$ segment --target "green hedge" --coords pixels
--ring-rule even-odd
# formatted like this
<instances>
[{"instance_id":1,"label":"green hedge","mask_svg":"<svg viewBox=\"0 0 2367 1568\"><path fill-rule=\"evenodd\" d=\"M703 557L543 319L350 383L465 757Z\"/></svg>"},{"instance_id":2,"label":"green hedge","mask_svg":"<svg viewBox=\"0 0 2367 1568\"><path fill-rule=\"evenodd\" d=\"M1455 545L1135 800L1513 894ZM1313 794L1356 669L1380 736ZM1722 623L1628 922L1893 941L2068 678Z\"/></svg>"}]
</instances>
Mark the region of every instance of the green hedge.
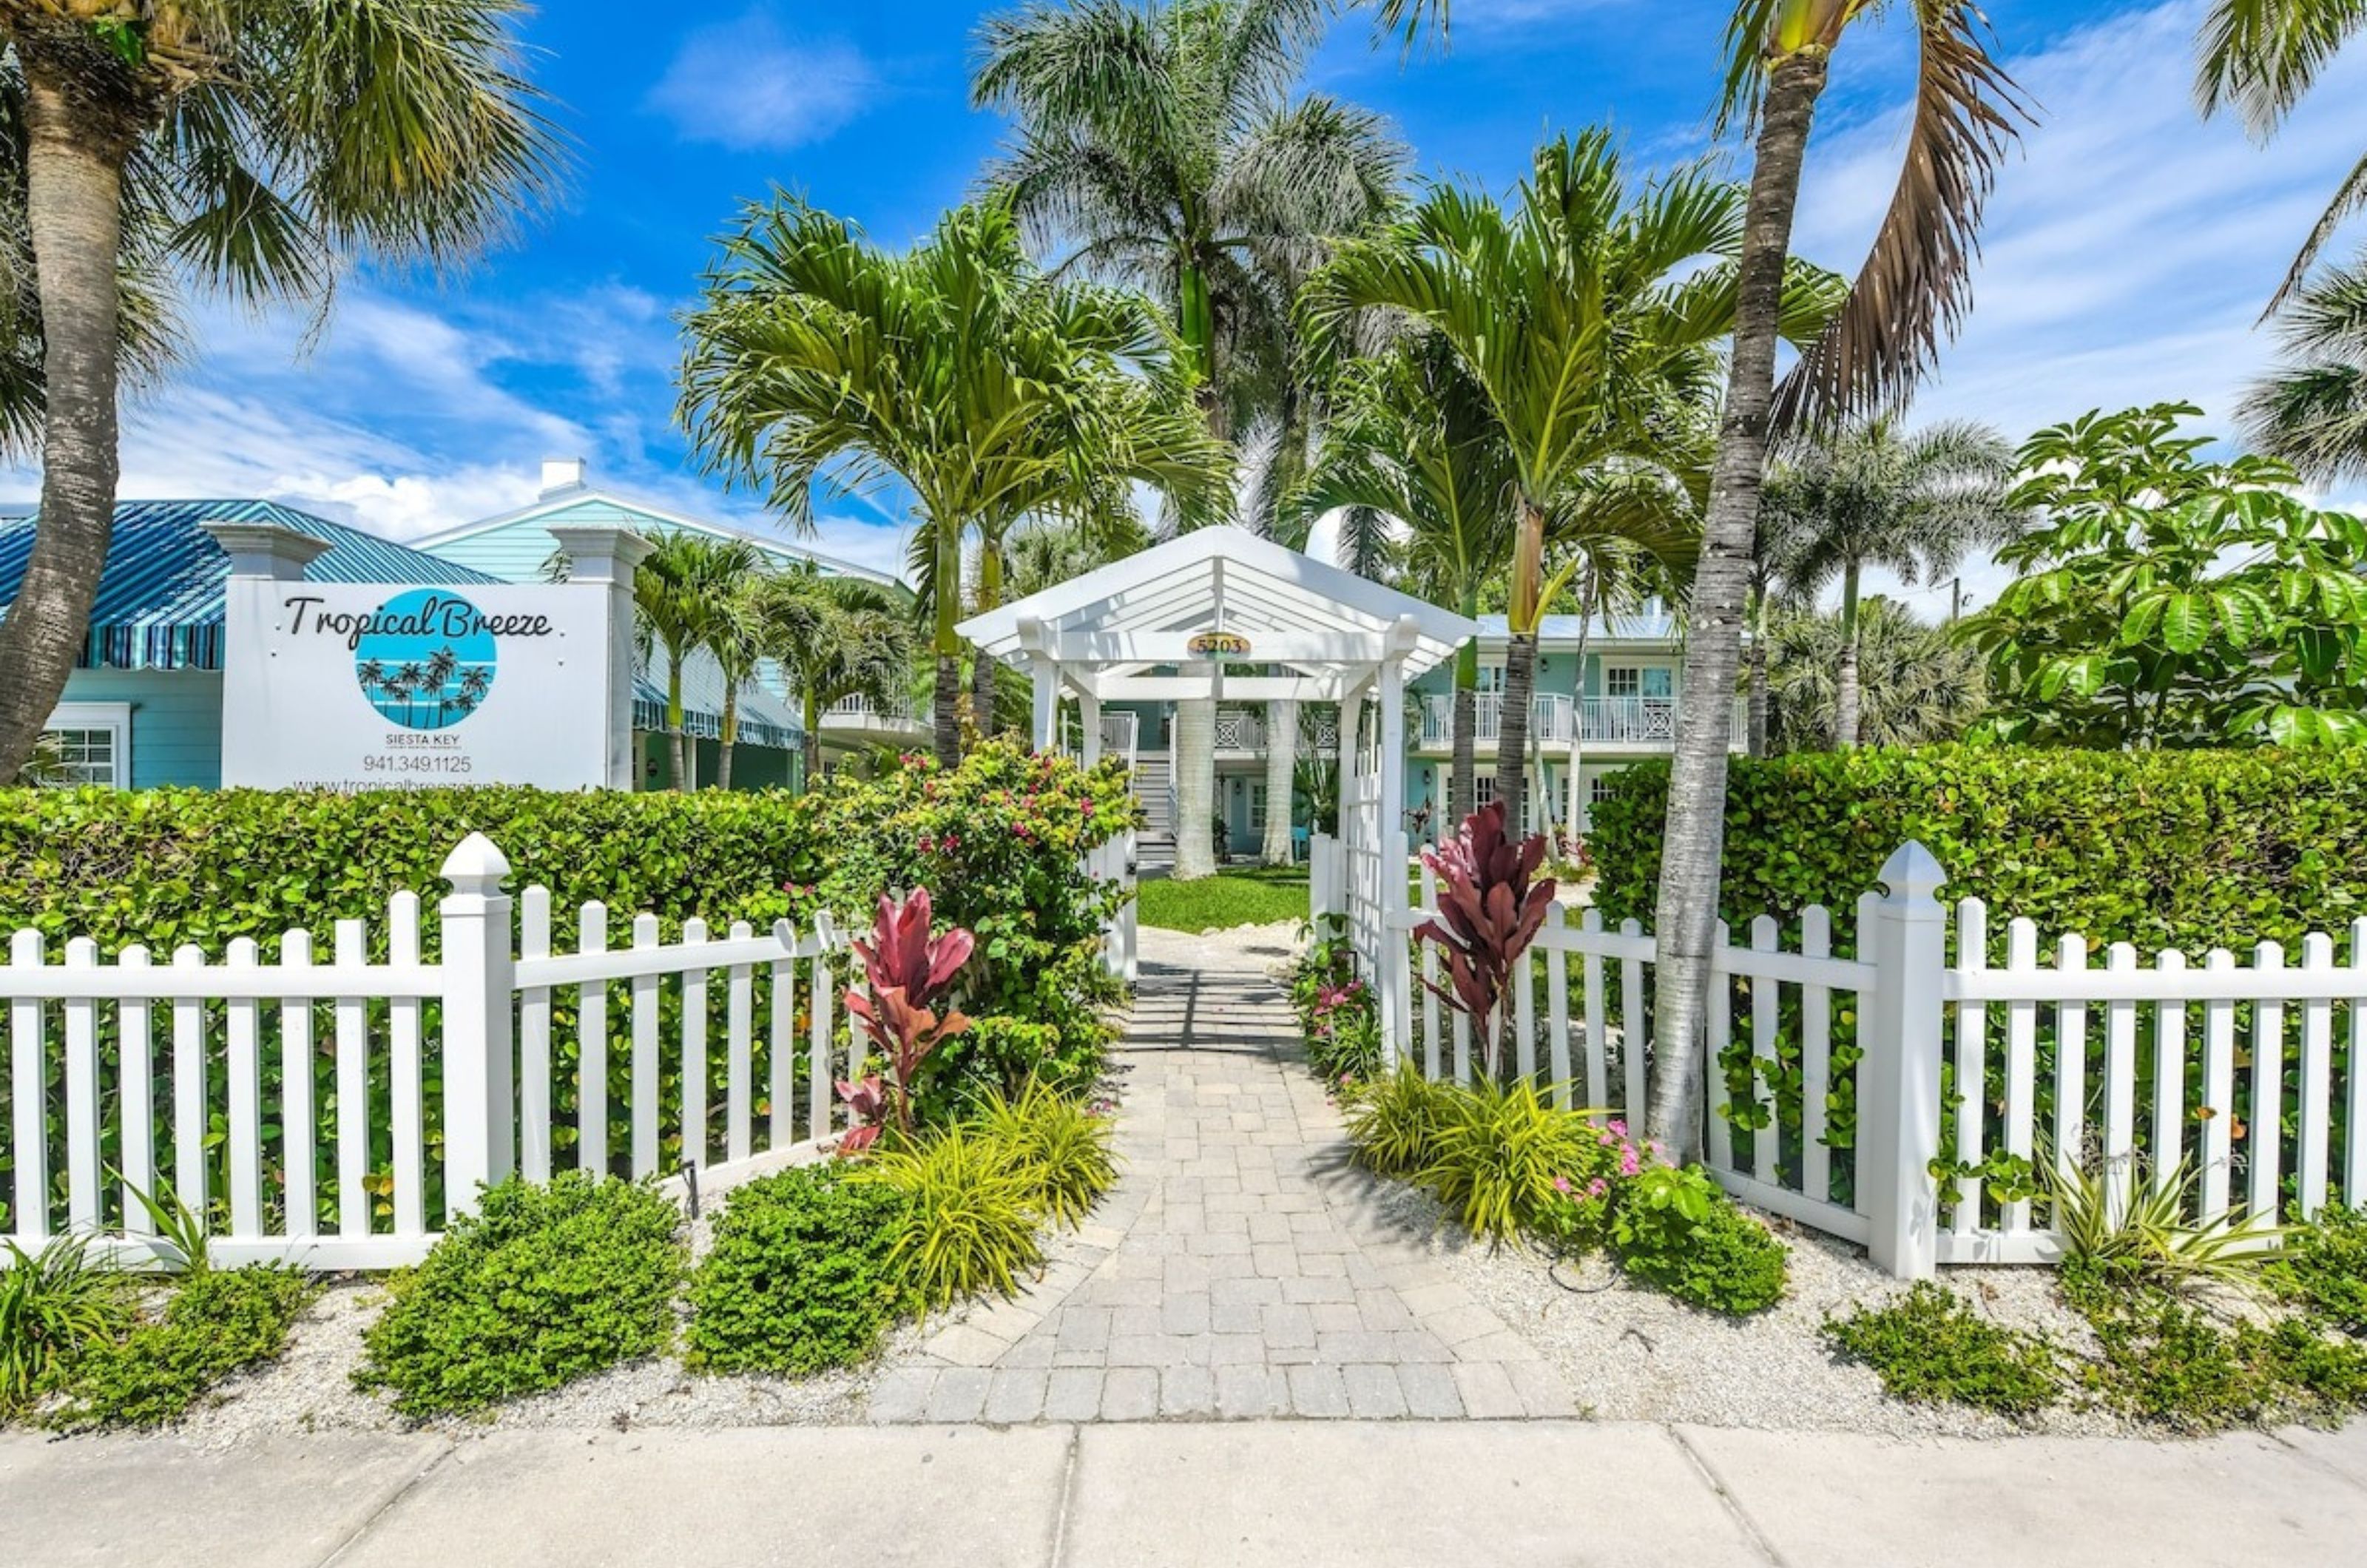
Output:
<instances>
[{"instance_id":1,"label":"green hedge","mask_svg":"<svg viewBox=\"0 0 2367 1568\"><path fill-rule=\"evenodd\" d=\"M1978 896L1988 903L1995 943L2011 917L2032 918L2045 939L2074 931L2099 943L2127 940L2143 951L2178 947L2194 958L2215 944L2246 949L2261 939L2293 944L2312 929L2339 935L2367 907L2367 750L2103 752L1964 747L1803 754L1732 763L1721 914L1738 926L1761 911L1785 919L1818 902L1835 912L1838 936L1889 853L1908 839L1921 840L1947 871L1946 898ZM1653 924L1669 768L1656 761L1618 771L1593 808L1590 848L1599 874L1592 896L1609 922L1631 917Z\"/></svg>"}]
</instances>

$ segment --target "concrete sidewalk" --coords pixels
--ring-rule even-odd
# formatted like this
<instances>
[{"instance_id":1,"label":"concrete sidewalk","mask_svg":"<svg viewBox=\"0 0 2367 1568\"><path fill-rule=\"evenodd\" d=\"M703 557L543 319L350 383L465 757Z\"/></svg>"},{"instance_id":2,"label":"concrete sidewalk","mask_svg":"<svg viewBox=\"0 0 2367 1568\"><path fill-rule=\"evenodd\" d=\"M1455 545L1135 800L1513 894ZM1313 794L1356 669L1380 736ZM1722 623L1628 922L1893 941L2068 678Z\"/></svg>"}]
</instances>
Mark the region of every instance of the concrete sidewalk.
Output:
<instances>
[{"instance_id":1,"label":"concrete sidewalk","mask_svg":"<svg viewBox=\"0 0 2367 1568\"><path fill-rule=\"evenodd\" d=\"M1320 1564L2356 1564L2367 1554L2367 1433L2244 1435L2190 1444L2044 1439L1907 1443L1861 1437L1568 1422L1167 1423L1136 1426L506 1432L476 1438L327 1437L206 1453L170 1440L0 1438L0 1561L24 1564L359 1565L810 1564L828 1555L868 1562L996 1565Z\"/></svg>"}]
</instances>

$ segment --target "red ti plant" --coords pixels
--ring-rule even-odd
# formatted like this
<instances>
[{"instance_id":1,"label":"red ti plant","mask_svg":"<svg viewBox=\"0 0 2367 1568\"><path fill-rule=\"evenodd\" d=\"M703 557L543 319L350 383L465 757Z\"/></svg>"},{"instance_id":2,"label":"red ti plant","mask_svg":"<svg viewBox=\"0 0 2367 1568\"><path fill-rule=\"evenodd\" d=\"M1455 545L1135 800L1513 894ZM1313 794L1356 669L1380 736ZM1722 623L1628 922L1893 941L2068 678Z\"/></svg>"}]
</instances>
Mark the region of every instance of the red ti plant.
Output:
<instances>
[{"instance_id":1,"label":"red ti plant","mask_svg":"<svg viewBox=\"0 0 2367 1568\"><path fill-rule=\"evenodd\" d=\"M868 990L850 987L844 997L846 1008L886 1060L887 1073L867 1076L859 1083L839 1081L837 1090L859 1122L840 1144L844 1152L858 1152L873 1144L886 1125L909 1134L912 1126L912 1090L923 1064L939 1043L969 1029L971 1020L949 1009L941 1019L932 1007L970 956L974 947L973 933L958 926L933 938L929 891L921 886L901 901L880 896L870 937L855 939L851 945L864 964Z\"/></svg>"},{"instance_id":2,"label":"red ti plant","mask_svg":"<svg viewBox=\"0 0 2367 1568\"><path fill-rule=\"evenodd\" d=\"M1439 881L1437 916L1415 929L1415 940L1437 942L1446 954L1449 985L1424 983L1447 1004L1467 1014L1481 1040L1485 1069L1491 1078L1501 1076L1503 1035L1512 1010L1501 1007L1515 973L1515 965L1546 917L1557 886L1552 877L1532 879L1546 855L1547 840L1541 833L1514 843L1506 836L1504 805L1496 801L1467 817L1455 836L1421 856Z\"/></svg>"}]
</instances>

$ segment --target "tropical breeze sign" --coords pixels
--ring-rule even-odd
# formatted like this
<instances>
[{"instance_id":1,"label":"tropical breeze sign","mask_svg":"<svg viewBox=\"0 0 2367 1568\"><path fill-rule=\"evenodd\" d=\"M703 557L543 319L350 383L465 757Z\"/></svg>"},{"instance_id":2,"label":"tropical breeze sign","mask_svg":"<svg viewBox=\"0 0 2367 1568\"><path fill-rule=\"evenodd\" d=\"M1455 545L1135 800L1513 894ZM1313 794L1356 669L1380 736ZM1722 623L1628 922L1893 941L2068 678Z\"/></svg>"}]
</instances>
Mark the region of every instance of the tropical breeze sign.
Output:
<instances>
[{"instance_id":1,"label":"tropical breeze sign","mask_svg":"<svg viewBox=\"0 0 2367 1568\"><path fill-rule=\"evenodd\" d=\"M563 789L611 784L612 737L629 721L630 692L615 690L612 639L630 636L617 625L618 598L599 583L448 587L330 583L233 575L228 586L223 750L226 784L345 790L519 784Z\"/></svg>"}]
</instances>

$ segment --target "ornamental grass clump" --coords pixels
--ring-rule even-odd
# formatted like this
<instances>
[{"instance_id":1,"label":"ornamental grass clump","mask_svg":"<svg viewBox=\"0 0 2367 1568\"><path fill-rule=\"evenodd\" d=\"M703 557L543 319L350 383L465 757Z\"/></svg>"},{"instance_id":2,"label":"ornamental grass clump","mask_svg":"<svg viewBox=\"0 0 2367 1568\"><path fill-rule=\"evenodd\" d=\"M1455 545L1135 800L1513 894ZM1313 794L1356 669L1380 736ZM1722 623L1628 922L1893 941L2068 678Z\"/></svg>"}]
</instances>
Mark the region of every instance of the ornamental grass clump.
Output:
<instances>
[{"instance_id":1,"label":"ornamental grass clump","mask_svg":"<svg viewBox=\"0 0 2367 1568\"><path fill-rule=\"evenodd\" d=\"M1047 1220L1065 1226L1075 1227L1116 1179L1111 1122L1086 1104L1065 1099L1047 1086L1032 1083L1014 1099L991 1093L971 1125L976 1135L999 1147L1026 1184L1031 1203Z\"/></svg>"},{"instance_id":2,"label":"ornamental grass clump","mask_svg":"<svg viewBox=\"0 0 2367 1568\"><path fill-rule=\"evenodd\" d=\"M923 1305L934 1310L990 1290L1004 1294L1015 1293L1021 1274L1043 1261L1037 1233L1043 1219L1036 1178L1018 1163L1007 1144L957 1122L925 1134L915 1143L891 1139L877 1144L856 1168L856 1180L886 1186L902 1199L904 1209L894 1228L889 1258Z\"/></svg>"},{"instance_id":3,"label":"ornamental grass clump","mask_svg":"<svg viewBox=\"0 0 2367 1568\"><path fill-rule=\"evenodd\" d=\"M1501 1245L1534 1228L1547 1211L1568 1197L1574 1173L1591 1180L1601 1161L1602 1145L1583 1116L1550 1106L1529 1079L1504 1086L1489 1078L1444 1097L1424 1160L1414 1175L1472 1233Z\"/></svg>"},{"instance_id":4,"label":"ornamental grass clump","mask_svg":"<svg viewBox=\"0 0 2367 1568\"><path fill-rule=\"evenodd\" d=\"M122 1277L92 1262L84 1236L58 1236L32 1255L12 1241L6 1242L6 1267L0 1269L0 1422L28 1408L52 1371L71 1359L86 1346L115 1337L130 1324L133 1314Z\"/></svg>"},{"instance_id":5,"label":"ornamental grass clump","mask_svg":"<svg viewBox=\"0 0 2367 1568\"><path fill-rule=\"evenodd\" d=\"M507 1399L550 1389L624 1362L660 1354L672 1344L674 1303L687 1261L679 1209L648 1182L629 1183L569 1170L540 1185L515 1178L484 1189L477 1213L457 1215L420 1266L392 1278L389 1306L365 1334L366 1360L355 1376L358 1387L391 1391L396 1412L415 1418L479 1410Z\"/></svg>"}]
</instances>

